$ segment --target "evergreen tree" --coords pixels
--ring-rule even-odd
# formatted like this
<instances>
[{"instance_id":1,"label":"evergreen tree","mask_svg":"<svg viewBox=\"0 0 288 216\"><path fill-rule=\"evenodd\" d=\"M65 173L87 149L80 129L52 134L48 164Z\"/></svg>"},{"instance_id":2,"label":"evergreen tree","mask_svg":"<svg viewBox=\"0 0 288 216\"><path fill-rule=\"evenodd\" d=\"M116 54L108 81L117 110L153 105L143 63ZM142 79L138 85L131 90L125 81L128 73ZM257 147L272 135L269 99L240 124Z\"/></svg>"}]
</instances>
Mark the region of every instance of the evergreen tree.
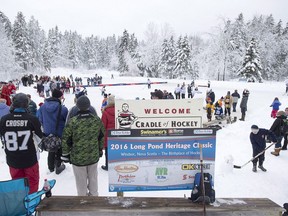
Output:
<instances>
[{"instance_id":1,"label":"evergreen tree","mask_svg":"<svg viewBox=\"0 0 288 216\"><path fill-rule=\"evenodd\" d=\"M175 48L174 39L172 35L170 39L171 40L164 39L162 46L162 50L160 59L159 68L161 75L161 77L167 77L170 79L172 79L175 66L175 57L174 59L175 53Z\"/></svg>"},{"instance_id":2,"label":"evergreen tree","mask_svg":"<svg viewBox=\"0 0 288 216\"><path fill-rule=\"evenodd\" d=\"M5 31L6 34L9 40L11 37L12 31L12 27L11 23L9 19L4 13L0 11L0 24L3 24Z\"/></svg>"},{"instance_id":3,"label":"evergreen tree","mask_svg":"<svg viewBox=\"0 0 288 216\"><path fill-rule=\"evenodd\" d=\"M52 67L51 62L52 56L50 44L48 41L48 39L45 43L44 48L42 55L43 59L43 64L44 68L47 72L51 72L51 65Z\"/></svg>"},{"instance_id":4,"label":"evergreen tree","mask_svg":"<svg viewBox=\"0 0 288 216\"><path fill-rule=\"evenodd\" d=\"M175 58L176 57L174 70L178 76L185 76L189 74L191 74L192 69L190 61L191 61L191 50L188 42L188 38L186 35L182 40L182 37L179 37L179 40L177 41L176 52Z\"/></svg>"},{"instance_id":5,"label":"evergreen tree","mask_svg":"<svg viewBox=\"0 0 288 216\"><path fill-rule=\"evenodd\" d=\"M60 52L61 34L59 31L58 26L56 26L56 27L49 30L48 33L48 39L50 51L51 61L52 67L62 66L66 66L64 65L63 64L63 55L65 55L65 54Z\"/></svg>"},{"instance_id":6,"label":"evergreen tree","mask_svg":"<svg viewBox=\"0 0 288 216\"><path fill-rule=\"evenodd\" d=\"M8 38L6 34L5 27L0 21L0 75L2 79L6 79L4 81L16 78L19 78L17 72L21 72L23 69L21 70L20 66L15 62L14 55L13 56L14 50L12 44L12 43Z\"/></svg>"},{"instance_id":7,"label":"evergreen tree","mask_svg":"<svg viewBox=\"0 0 288 216\"><path fill-rule=\"evenodd\" d=\"M15 56L16 60L20 66L26 70L28 69L28 64L31 57L31 53L29 53L30 48L28 47L30 46L29 41L26 23L25 18L22 12L18 12L16 19L13 25L12 38L15 49Z\"/></svg>"},{"instance_id":8,"label":"evergreen tree","mask_svg":"<svg viewBox=\"0 0 288 216\"><path fill-rule=\"evenodd\" d=\"M84 44L84 54L86 62L86 64L89 70L97 68L96 67L96 62L95 55L96 57L96 52L94 44L94 36L92 36L87 38L86 37Z\"/></svg>"},{"instance_id":9,"label":"evergreen tree","mask_svg":"<svg viewBox=\"0 0 288 216\"><path fill-rule=\"evenodd\" d=\"M27 30L28 28L28 35L30 43L30 47L29 45L31 55L29 59L29 64L32 68L32 70L35 69L39 69L44 67L42 54L44 49L45 38L45 34L43 30L42 31L37 20L35 20L33 15L28 23Z\"/></svg>"},{"instance_id":10,"label":"evergreen tree","mask_svg":"<svg viewBox=\"0 0 288 216\"><path fill-rule=\"evenodd\" d=\"M238 76L240 76L244 77L248 79L248 81L254 82L257 81L262 82L262 77L261 72L262 68L260 59L258 53L256 45L256 42L254 38L252 38L250 43L246 51L246 55L245 55L243 64L242 68L240 68L238 72Z\"/></svg>"},{"instance_id":11,"label":"evergreen tree","mask_svg":"<svg viewBox=\"0 0 288 216\"><path fill-rule=\"evenodd\" d=\"M118 53L119 62L118 71L119 71L121 75L125 75L125 73L129 71L129 69L125 56L128 56L128 51L129 39L129 35L127 31L128 30L124 30L123 35L120 40L120 43Z\"/></svg>"}]
</instances>

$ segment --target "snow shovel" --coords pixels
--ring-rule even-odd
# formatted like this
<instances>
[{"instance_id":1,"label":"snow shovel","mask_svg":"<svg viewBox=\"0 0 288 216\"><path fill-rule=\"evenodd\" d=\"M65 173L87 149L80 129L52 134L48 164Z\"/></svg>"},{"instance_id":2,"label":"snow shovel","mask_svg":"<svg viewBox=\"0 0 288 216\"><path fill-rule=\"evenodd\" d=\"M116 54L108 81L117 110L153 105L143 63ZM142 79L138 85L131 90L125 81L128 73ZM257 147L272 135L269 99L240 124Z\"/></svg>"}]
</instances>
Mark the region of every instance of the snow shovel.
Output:
<instances>
[{"instance_id":1,"label":"snow shovel","mask_svg":"<svg viewBox=\"0 0 288 216\"><path fill-rule=\"evenodd\" d=\"M245 166L256 158L262 154L269 148L273 145L275 145L275 143L273 143L268 146L262 151L258 154L252 158L247 162L241 166L234 165L233 167L237 169L240 169Z\"/></svg>"}]
</instances>

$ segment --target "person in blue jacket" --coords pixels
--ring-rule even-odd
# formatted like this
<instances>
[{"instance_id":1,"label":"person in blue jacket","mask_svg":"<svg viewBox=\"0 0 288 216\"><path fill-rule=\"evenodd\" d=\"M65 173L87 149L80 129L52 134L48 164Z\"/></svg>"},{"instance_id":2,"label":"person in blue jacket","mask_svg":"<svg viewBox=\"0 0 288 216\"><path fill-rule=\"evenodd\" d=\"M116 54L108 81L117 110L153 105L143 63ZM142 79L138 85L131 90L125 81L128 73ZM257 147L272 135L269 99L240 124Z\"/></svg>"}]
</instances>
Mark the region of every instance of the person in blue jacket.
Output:
<instances>
[{"instance_id":1,"label":"person in blue jacket","mask_svg":"<svg viewBox=\"0 0 288 216\"><path fill-rule=\"evenodd\" d=\"M253 163L253 167L252 171L255 172L257 172L257 163L259 160L259 164L258 168L265 172L268 171L263 167L263 163L265 159L265 156L266 140L267 135L269 139L270 140L274 143L278 142L277 141L275 134L269 130L261 128L260 128L256 125L252 125L251 127L250 140L252 145L253 153L253 157L254 157L263 151L264 151L264 152L257 157L252 161Z\"/></svg>"},{"instance_id":2,"label":"person in blue jacket","mask_svg":"<svg viewBox=\"0 0 288 216\"><path fill-rule=\"evenodd\" d=\"M272 118L276 118L276 115L281 105L281 103L278 98L279 97L275 97L275 98L270 106L271 108L272 106L271 116Z\"/></svg>"},{"instance_id":3,"label":"person in blue jacket","mask_svg":"<svg viewBox=\"0 0 288 216\"><path fill-rule=\"evenodd\" d=\"M0 120L1 118L1 117L10 113L10 108L7 104L6 106L6 99L2 98L0 98Z\"/></svg>"},{"instance_id":4,"label":"person in blue jacket","mask_svg":"<svg viewBox=\"0 0 288 216\"><path fill-rule=\"evenodd\" d=\"M49 134L53 134L58 136L58 137L62 138L63 129L64 129L68 111L67 107L66 107L61 103L61 99L63 95L63 94L60 90L56 89L55 88L52 92L52 97L49 98L44 101L44 104L40 107L38 115L39 121L40 121L43 128L44 136L48 136ZM48 152L48 168L50 172L54 172L54 169L56 174L60 174L65 168L65 167L64 163L63 165L61 159L62 152L62 148L61 148L56 152ZM61 107L61 111L59 119L58 116L59 110ZM56 131L56 124L58 121L58 126Z\"/></svg>"}]
</instances>

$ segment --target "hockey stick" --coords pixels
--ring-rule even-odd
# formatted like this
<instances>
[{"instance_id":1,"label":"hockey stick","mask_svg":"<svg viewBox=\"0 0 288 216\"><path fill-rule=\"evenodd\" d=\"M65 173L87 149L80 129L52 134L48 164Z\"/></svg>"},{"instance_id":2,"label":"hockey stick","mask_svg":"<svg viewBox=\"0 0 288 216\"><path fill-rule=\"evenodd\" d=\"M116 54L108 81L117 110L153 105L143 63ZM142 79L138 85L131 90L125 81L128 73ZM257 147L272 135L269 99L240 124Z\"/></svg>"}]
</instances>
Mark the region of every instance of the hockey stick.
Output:
<instances>
[{"instance_id":1,"label":"hockey stick","mask_svg":"<svg viewBox=\"0 0 288 216\"><path fill-rule=\"evenodd\" d=\"M237 169L240 169L245 166L256 158L261 155L269 148L273 145L275 145L275 143L273 143L268 146L262 151L258 154L252 158L247 162L241 166L234 165L233 167Z\"/></svg>"}]
</instances>

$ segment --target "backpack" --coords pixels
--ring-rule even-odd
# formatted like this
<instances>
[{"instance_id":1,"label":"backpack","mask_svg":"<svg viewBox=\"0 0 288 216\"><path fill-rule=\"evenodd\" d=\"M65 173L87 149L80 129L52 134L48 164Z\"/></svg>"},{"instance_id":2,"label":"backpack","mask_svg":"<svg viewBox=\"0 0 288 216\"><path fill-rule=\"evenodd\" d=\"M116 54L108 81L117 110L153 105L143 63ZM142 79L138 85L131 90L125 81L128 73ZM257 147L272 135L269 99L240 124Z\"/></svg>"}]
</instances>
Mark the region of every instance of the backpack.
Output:
<instances>
[{"instance_id":1,"label":"backpack","mask_svg":"<svg viewBox=\"0 0 288 216\"><path fill-rule=\"evenodd\" d=\"M281 135L284 135L288 133L288 120L284 119L286 120L283 120L283 122L281 126L281 130L280 128L281 131Z\"/></svg>"},{"instance_id":2,"label":"backpack","mask_svg":"<svg viewBox=\"0 0 288 216\"><path fill-rule=\"evenodd\" d=\"M200 202L198 203L205 201L206 205L207 204L215 202L215 190L213 189L214 185L213 181L212 180L212 175L209 173L203 173L204 179L204 184L205 192L204 197L202 191L202 186L201 181L202 183L201 173L197 173L195 174L194 183L194 187L191 193L191 197L188 199L190 199L194 202Z\"/></svg>"}]
</instances>

